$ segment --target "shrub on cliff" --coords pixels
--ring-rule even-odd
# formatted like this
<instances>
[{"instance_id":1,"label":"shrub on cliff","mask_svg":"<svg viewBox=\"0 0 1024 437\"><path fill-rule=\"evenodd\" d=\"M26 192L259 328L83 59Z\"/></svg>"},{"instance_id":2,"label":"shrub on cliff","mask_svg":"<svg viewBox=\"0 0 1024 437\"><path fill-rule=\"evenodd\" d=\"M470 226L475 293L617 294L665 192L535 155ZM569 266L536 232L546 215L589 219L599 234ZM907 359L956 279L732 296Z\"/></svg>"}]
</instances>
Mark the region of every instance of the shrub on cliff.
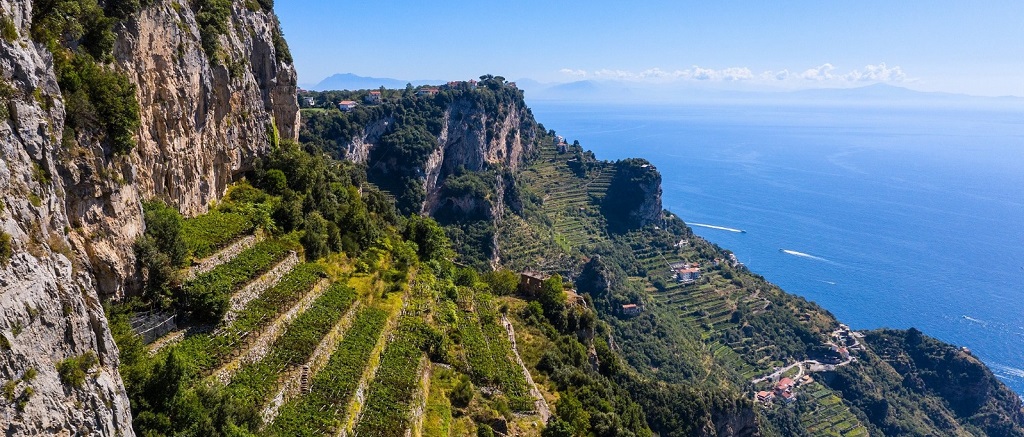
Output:
<instances>
[{"instance_id":1,"label":"shrub on cliff","mask_svg":"<svg viewBox=\"0 0 1024 437\"><path fill-rule=\"evenodd\" d=\"M158 200L143 203L144 217L146 225L146 235L152 238L158 250L167 255L171 263L176 266L184 266L188 259L188 249L185 241L182 237L182 218L178 211Z\"/></svg>"},{"instance_id":2,"label":"shrub on cliff","mask_svg":"<svg viewBox=\"0 0 1024 437\"><path fill-rule=\"evenodd\" d=\"M134 86L126 76L102 64L112 61L111 54L116 37L113 31L114 24L140 7L139 0L124 5L124 0L108 4L111 8L108 13L94 0L41 0L34 3L31 32L34 40L43 43L54 55L54 64L60 88L65 97L68 125L78 135L109 141L114 154L126 154L134 147L136 131L140 124L140 114Z\"/></svg>"},{"instance_id":3,"label":"shrub on cliff","mask_svg":"<svg viewBox=\"0 0 1024 437\"><path fill-rule=\"evenodd\" d=\"M0 231L0 263L5 264L8 262L13 254L13 249L11 236L7 233L1 230Z\"/></svg>"},{"instance_id":4,"label":"shrub on cliff","mask_svg":"<svg viewBox=\"0 0 1024 437\"><path fill-rule=\"evenodd\" d=\"M231 0L200 0L193 3L193 7L196 12L196 17L200 30L201 44L208 59L211 63L216 64L220 62L218 54L220 47L220 43L219 38L228 32L231 10Z\"/></svg>"},{"instance_id":5,"label":"shrub on cliff","mask_svg":"<svg viewBox=\"0 0 1024 437\"><path fill-rule=\"evenodd\" d=\"M59 362L56 367L62 383L77 388L81 387L89 370L99 362L94 352L90 351L81 355L73 356Z\"/></svg>"}]
</instances>

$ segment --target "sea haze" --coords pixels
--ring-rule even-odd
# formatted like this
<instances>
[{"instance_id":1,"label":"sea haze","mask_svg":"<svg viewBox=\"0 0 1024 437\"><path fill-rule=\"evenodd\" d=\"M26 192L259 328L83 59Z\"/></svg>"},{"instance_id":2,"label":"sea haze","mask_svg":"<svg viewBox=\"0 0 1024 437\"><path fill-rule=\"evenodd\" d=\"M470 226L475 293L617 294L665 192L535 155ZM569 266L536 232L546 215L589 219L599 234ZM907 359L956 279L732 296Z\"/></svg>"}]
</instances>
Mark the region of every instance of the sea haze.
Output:
<instances>
[{"instance_id":1,"label":"sea haze","mask_svg":"<svg viewBox=\"0 0 1024 437\"><path fill-rule=\"evenodd\" d=\"M743 234L713 227L693 226L694 232L732 251L753 270L790 292L813 300L856 329L915 327L946 342L968 347L1014 390L1024 394L1024 112L1017 110L890 108L879 107L702 105L698 106L628 106L613 104L551 104L532 104L537 119L571 141L576 139L602 159L642 157L651 161L663 174L664 206L687 222L745 230Z\"/></svg>"}]
</instances>

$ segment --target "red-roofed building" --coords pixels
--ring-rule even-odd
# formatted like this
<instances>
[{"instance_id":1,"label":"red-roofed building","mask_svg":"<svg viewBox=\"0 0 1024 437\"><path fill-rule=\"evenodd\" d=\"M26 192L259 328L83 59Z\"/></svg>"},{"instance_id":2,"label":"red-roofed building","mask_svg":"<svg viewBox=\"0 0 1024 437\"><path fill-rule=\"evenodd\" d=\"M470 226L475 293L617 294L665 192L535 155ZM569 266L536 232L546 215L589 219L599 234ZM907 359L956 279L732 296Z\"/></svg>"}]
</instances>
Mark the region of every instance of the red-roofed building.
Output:
<instances>
[{"instance_id":1,"label":"red-roofed building","mask_svg":"<svg viewBox=\"0 0 1024 437\"><path fill-rule=\"evenodd\" d=\"M642 305L639 306L635 304L626 304L622 306L622 312L624 315L633 316L638 315L643 312L644 308Z\"/></svg>"},{"instance_id":2,"label":"red-roofed building","mask_svg":"<svg viewBox=\"0 0 1024 437\"><path fill-rule=\"evenodd\" d=\"M416 91L416 96L433 96L437 94L440 90L436 87L423 87Z\"/></svg>"},{"instance_id":3,"label":"red-roofed building","mask_svg":"<svg viewBox=\"0 0 1024 437\"><path fill-rule=\"evenodd\" d=\"M367 103L376 104L381 103L382 97L381 91L377 90L371 90L368 94L364 99Z\"/></svg>"},{"instance_id":4,"label":"red-roofed building","mask_svg":"<svg viewBox=\"0 0 1024 437\"><path fill-rule=\"evenodd\" d=\"M757 401L762 402L766 404L770 402L774 399L775 395L771 392L765 391L761 391L756 394Z\"/></svg>"},{"instance_id":5,"label":"red-roofed building","mask_svg":"<svg viewBox=\"0 0 1024 437\"><path fill-rule=\"evenodd\" d=\"M788 404L793 402L796 400L796 396L791 392L789 391L785 391L787 392L783 392L778 396L781 397L784 403Z\"/></svg>"},{"instance_id":6,"label":"red-roofed building","mask_svg":"<svg viewBox=\"0 0 1024 437\"><path fill-rule=\"evenodd\" d=\"M795 383L791 378L785 377L780 380L776 386L776 392L790 392L795 385Z\"/></svg>"},{"instance_id":7,"label":"red-roofed building","mask_svg":"<svg viewBox=\"0 0 1024 437\"><path fill-rule=\"evenodd\" d=\"M342 111L346 112L350 111L355 108L358 104L357 102L349 100L342 100L338 105L339 109Z\"/></svg>"},{"instance_id":8,"label":"red-roofed building","mask_svg":"<svg viewBox=\"0 0 1024 437\"><path fill-rule=\"evenodd\" d=\"M699 279L700 275L700 269L696 267L688 267L686 268L680 268L675 270L676 274L676 281L683 283L692 283Z\"/></svg>"}]
</instances>

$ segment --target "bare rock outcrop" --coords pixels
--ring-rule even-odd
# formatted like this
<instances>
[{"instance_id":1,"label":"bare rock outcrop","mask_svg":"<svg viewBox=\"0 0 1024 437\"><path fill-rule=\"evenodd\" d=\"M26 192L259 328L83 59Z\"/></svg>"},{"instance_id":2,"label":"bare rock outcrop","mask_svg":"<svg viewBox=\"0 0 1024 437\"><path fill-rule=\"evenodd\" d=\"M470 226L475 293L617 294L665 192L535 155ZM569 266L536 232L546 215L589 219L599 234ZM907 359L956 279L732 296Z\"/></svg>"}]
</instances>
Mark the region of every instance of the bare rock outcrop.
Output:
<instances>
[{"instance_id":1,"label":"bare rock outcrop","mask_svg":"<svg viewBox=\"0 0 1024 437\"><path fill-rule=\"evenodd\" d=\"M502 108L498 111L487 111L472 99L462 99L454 102L447 108L444 114L441 133L438 137L439 146L429 158L424 170L426 176L424 183L427 196L423 206L423 212L432 214L445 204L440 193L445 177L460 168L470 171L479 171L494 167L502 167L515 172L532 150L535 134L533 117L525 106L518 103ZM475 203L481 199L452 199L463 213L481 208ZM499 216L502 211L490 211L492 217ZM498 205L496 200L490 207ZM498 189L503 188L499 182Z\"/></svg>"}]
</instances>

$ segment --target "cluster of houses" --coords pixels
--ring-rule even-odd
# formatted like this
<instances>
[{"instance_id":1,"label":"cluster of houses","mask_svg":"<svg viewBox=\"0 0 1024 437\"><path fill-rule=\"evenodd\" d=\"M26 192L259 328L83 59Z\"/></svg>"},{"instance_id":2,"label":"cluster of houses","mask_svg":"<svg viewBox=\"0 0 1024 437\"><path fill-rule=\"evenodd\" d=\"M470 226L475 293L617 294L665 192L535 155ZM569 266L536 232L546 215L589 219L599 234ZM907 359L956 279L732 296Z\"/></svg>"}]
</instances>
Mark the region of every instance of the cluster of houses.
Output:
<instances>
[{"instance_id":1,"label":"cluster of houses","mask_svg":"<svg viewBox=\"0 0 1024 437\"><path fill-rule=\"evenodd\" d=\"M478 84L477 80L472 80L466 81L449 81L446 86L449 89L456 89L466 87L471 90L477 89Z\"/></svg>"},{"instance_id":2,"label":"cluster of houses","mask_svg":"<svg viewBox=\"0 0 1024 437\"><path fill-rule=\"evenodd\" d=\"M848 348L844 346L832 345L831 344L829 356L825 357L824 361L831 364L837 364L845 361L850 358L850 352Z\"/></svg>"},{"instance_id":3,"label":"cluster of houses","mask_svg":"<svg viewBox=\"0 0 1024 437\"><path fill-rule=\"evenodd\" d=\"M471 80L465 81L450 81L446 85L438 86L422 86L416 89L415 95L419 97L432 97L436 95L443 89L463 89L475 90L478 86L478 80ZM380 90L371 90L363 98L364 103L373 105L383 103L382 94ZM307 95L305 90L299 89L298 93L306 107L316 107L316 102L315 97L311 95ZM352 100L343 100L337 104L340 111L347 112L351 111L358 106L359 102ZM516 82L509 82L505 85L516 89Z\"/></svg>"},{"instance_id":4,"label":"cluster of houses","mask_svg":"<svg viewBox=\"0 0 1024 437\"><path fill-rule=\"evenodd\" d=\"M379 90L371 90L363 97L363 101L368 104L380 104L382 101L382 92ZM354 109L358 104L358 102L351 100L344 100L338 103L338 108L343 112L348 112Z\"/></svg>"},{"instance_id":5,"label":"cluster of houses","mask_svg":"<svg viewBox=\"0 0 1024 437\"><path fill-rule=\"evenodd\" d=\"M794 390L798 385L797 381L787 377L783 377L778 381L773 390L769 391L760 391L756 393L756 400L767 406L777 399L786 404L790 404L796 400L796 396ZM800 386L809 384L813 382L813 378L808 375L804 375L799 381Z\"/></svg>"},{"instance_id":6,"label":"cluster of houses","mask_svg":"<svg viewBox=\"0 0 1024 437\"><path fill-rule=\"evenodd\" d=\"M670 264L670 267L674 275L675 280L680 283L687 284L693 283L700 278L700 268L699 263L693 262L694 263L686 262L675 262Z\"/></svg>"},{"instance_id":7,"label":"cluster of houses","mask_svg":"<svg viewBox=\"0 0 1024 437\"><path fill-rule=\"evenodd\" d=\"M830 356L826 358L833 364L837 364L849 360L853 351L863 350L864 347L857 338L857 334L850 330L848 326L844 324L840 324L838 329L832 332L831 336L830 351Z\"/></svg>"}]
</instances>

